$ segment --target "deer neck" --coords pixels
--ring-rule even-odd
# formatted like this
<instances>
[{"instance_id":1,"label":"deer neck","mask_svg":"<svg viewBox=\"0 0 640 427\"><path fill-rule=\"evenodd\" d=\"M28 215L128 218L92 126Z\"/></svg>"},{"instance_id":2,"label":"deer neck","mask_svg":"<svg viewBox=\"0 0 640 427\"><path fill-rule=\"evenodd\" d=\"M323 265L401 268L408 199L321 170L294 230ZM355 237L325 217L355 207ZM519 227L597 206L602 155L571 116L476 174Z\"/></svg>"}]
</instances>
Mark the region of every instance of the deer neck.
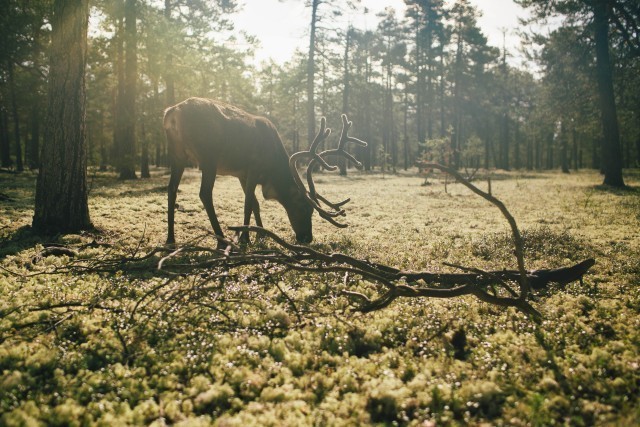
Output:
<instances>
[{"instance_id":1,"label":"deer neck","mask_svg":"<svg viewBox=\"0 0 640 427\"><path fill-rule=\"evenodd\" d=\"M284 165L275 169L272 174L266 178L262 184L262 192L265 199L274 199L285 205L290 197L294 188L297 188L289 169L288 165Z\"/></svg>"}]
</instances>

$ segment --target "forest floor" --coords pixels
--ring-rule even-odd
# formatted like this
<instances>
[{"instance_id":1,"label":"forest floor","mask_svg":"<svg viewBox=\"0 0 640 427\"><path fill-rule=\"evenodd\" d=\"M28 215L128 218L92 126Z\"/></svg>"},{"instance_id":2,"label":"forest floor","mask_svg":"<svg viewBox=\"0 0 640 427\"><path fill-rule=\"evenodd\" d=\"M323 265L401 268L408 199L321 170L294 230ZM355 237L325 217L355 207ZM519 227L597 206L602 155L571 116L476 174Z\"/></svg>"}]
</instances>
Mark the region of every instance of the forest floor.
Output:
<instances>
[{"instance_id":1,"label":"forest floor","mask_svg":"<svg viewBox=\"0 0 640 427\"><path fill-rule=\"evenodd\" d=\"M543 316L539 323L514 309L488 305L471 296L446 299L408 298L395 300L388 308L366 314L356 312L343 290L352 283L361 292L375 292L375 285L334 273L294 272L272 266L245 266L223 271L207 268L216 244L198 197L199 171L187 170L178 194L176 241L188 249L166 261L175 270L155 268L167 252L153 250L166 240L166 170L154 169L151 179L121 182L111 173L90 173L90 215L96 229L82 234L42 237L31 232L35 174L0 174L0 369L0 425L205 425L240 426L369 425L639 425L640 417L640 173L635 169L624 174L629 190L614 190L600 186L602 179L596 172L558 173L491 173L492 194L504 203L516 220L525 240L526 269L567 267L591 257L597 261L582 281L535 291L529 301ZM348 228L338 229L314 215L314 249L327 253L337 252L407 270L461 272L445 263L485 270L516 269L510 228L495 206L441 175L424 179L413 170L395 175L352 173L346 178L321 173L316 179L321 192L331 200L352 197L346 208ZM214 204L223 227L242 224L243 195L236 178L219 177L214 188ZM260 197L264 226L292 243L293 235L283 207ZM245 250L266 248L270 243L261 241ZM486 179L475 183L486 190Z\"/></svg>"}]
</instances>

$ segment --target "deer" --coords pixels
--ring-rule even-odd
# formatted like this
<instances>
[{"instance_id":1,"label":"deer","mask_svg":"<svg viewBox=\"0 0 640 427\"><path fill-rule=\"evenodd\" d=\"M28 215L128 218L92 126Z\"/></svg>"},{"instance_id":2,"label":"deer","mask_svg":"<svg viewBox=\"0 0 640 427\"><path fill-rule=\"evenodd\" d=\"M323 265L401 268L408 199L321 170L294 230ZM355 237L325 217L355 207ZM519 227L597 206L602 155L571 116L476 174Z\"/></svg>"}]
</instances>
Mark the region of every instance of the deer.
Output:
<instances>
[{"instance_id":1,"label":"deer","mask_svg":"<svg viewBox=\"0 0 640 427\"><path fill-rule=\"evenodd\" d=\"M313 240L312 217L314 210L331 223L339 227L346 227L334 218L346 215L342 207L349 199L333 204L316 192L311 170L317 165L329 171L338 168L324 160L324 156L345 156L361 169L361 164L343 148L348 141L362 146L367 143L347 135L351 122L343 115L343 130L338 148L317 153L320 143L328 137L332 130L326 128L326 120L322 117L320 129L309 150L296 153L289 157L281 138L272 122L266 118L251 114L239 108L221 101L203 98L192 97L165 110L163 125L168 144L168 153L171 173L168 188L168 220L167 245L175 245L175 209L178 189L185 167L198 165L202 173L199 195L215 234L218 238L218 248L226 247L224 235L213 204L213 190L217 174L237 177L244 192L244 225L248 227L252 213L257 227L263 227L258 200L255 195L256 186L261 185L264 199L274 199L284 207L298 243L308 244ZM297 170L297 161L305 157L310 159L307 171L308 190L304 185ZM246 231L239 236L242 243L248 243L249 237Z\"/></svg>"}]
</instances>

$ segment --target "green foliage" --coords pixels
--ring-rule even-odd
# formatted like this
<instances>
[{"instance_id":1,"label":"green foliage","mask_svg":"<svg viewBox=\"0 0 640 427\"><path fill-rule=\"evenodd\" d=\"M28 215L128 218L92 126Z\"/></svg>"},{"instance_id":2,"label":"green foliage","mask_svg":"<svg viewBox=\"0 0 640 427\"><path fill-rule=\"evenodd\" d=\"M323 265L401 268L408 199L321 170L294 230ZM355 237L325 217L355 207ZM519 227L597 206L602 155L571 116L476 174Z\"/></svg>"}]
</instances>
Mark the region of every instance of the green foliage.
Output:
<instances>
[{"instance_id":1,"label":"green foliage","mask_svg":"<svg viewBox=\"0 0 640 427\"><path fill-rule=\"evenodd\" d=\"M545 317L539 326L517 312L483 304L470 297L446 300L400 299L384 310L365 315L355 314L343 294L345 276L280 272L276 267L231 269L223 282L212 280L198 287L199 280L220 272L195 267L170 279L153 269L161 254L130 265L118 264L101 271L69 269L120 256L139 256L165 241L164 170L152 169L152 180L122 183L109 173L95 173L90 200L99 232L42 239L28 230L33 176L12 176L7 186L12 201L0 204L0 424L5 425L407 425L555 425L632 425L638 422L640 315L640 246L630 230L638 230L638 191L612 192L594 185L600 180L596 173L519 175L514 173L492 176L493 194L500 198L517 218L525 243L527 269L566 266L591 255L598 261L582 284L554 285L536 294L532 303ZM349 229L337 230L315 218L315 249L339 252L413 270L451 271L442 262L484 269L514 268L511 238L497 210L456 183L423 185L414 173L401 176L351 175L348 180L326 175L319 184L330 198L345 193L354 198L348 212ZM198 197L198 171L188 169L179 195L176 232L179 245L203 233L209 226ZM242 221L242 192L235 179L221 177L216 183L216 202L224 226ZM267 201L261 208L265 225L288 239L292 236L283 208ZM52 242L77 249L78 256L42 256L43 246ZM206 252L184 253L174 261L191 265L208 260ZM369 296L377 289L362 279L351 287ZM637 175L628 175L627 181L638 187ZM266 242L256 242L255 249L268 249ZM216 245L210 238L201 245Z\"/></svg>"}]
</instances>

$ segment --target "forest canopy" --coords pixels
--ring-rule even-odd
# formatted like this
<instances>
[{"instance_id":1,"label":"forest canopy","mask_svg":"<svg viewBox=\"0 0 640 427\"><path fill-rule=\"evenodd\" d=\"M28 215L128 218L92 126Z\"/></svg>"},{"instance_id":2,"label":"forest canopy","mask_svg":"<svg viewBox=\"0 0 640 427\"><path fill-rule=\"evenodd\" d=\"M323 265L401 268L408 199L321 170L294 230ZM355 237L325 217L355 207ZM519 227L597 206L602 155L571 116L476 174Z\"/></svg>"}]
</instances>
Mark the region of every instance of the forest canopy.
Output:
<instances>
[{"instance_id":1,"label":"forest canopy","mask_svg":"<svg viewBox=\"0 0 640 427\"><path fill-rule=\"evenodd\" d=\"M411 167L422 157L454 166L511 169L562 169L597 168L606 172L609 145L617 145L619 168L636 166L640 161L638 25L640 14L634 2L608 1L597 2L561 1L553 8L532 0L516 1L532 12L532 20L560 16L562 25L547 34L535 34L526 21L521 29L525 36L522 51L530 54L528 66L511 64L506 46L491 46L478 23L479 11L467 0L453 2L405 0L406 8L402 13L389 7L375 17L376 23L367 30L349 26L340 27L334 17L342 13L365 13L359 2L308 1L310 47L281 64L270 61L256 65L251 57L259 40L234 28L234 14L252 4L229 0L191 1L91 0L86 75L86 126L88 166L116 169L122 179L148 175L149 164L167 166L167 149L161 127L163 109L190 96L216 98L272 119L290 151L306 147L320 117L337 118L344 112L354 121L358 133L371 144L357 153L367 169L394 170ZM0 30L0 142L1 167L20 170L39 167L50 65L52 1L3 0ZM619 127L617 142L608 142L603 126L594 12L591 3L604 6L616 123Z\"/></svg>"}]
</instances>

